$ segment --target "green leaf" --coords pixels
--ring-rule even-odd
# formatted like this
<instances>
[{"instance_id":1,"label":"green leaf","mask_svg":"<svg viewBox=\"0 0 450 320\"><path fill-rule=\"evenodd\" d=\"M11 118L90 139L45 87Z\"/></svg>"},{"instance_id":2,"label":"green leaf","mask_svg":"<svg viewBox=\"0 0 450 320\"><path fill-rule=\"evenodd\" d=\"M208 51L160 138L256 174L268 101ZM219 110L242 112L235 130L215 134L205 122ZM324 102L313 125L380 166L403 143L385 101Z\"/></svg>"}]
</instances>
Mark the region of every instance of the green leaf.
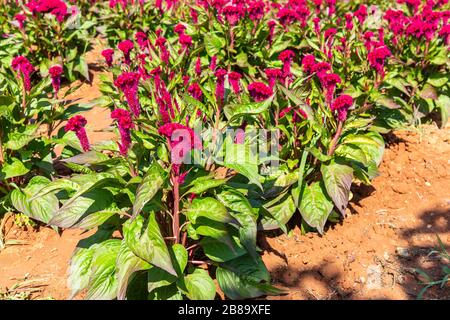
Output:
<instances>
[{"instance_id":1,"label":"green leaf","mask_svg":"<svg viewBox=\"0 0 450 320\"><path fill-rule=\"evenodd\" d=\"M440 109L441 115L441 128L444 128L448 120L450 113L450 97L449 97L445 95L440 95L436 102L436 106Z\"/></svg>"},{"instance_id":2,"label":"green leaf","mask_svg":"<svg viewBox=\"0 0 450 320\"><path fill-rule=\"evenodd\" d=\"M248 115L256 115L262 113L267 110L270 106L275 95L272 95L270 98L262 102L258 102L236 105L229 105L225 106L224 111L227 117L230 121L241 116Z\"/></svg>"},{"instance_id":3,"label":"green leaf","mask_svg":"<svg viewBox=\"0 0 450 320\"><path fill-rule=\"evenodd\" d=\"M77 248L74 252L70 261L70 264L68 280L69 287L71 288L71 294L69 299L71 299L79 292L84 289L88 287L91 270L91 266L92 258L94 254L94 248Z\"/></svg>"},{"instance_id":4,"label":"green leaf","mask_svg":"<svg viewBox=\"0 0 450 320\"><path fill-rule=\"evenodd\" d=\"M296 208L294 201L291 195L287 194L283 194L281 200L277 204L269 206L264 205L264 207L270 214L273 219L267 218L269 217L264 217L261 221L262 226L264 230L271 230L279 228L285 229L283 231L287 231L285 226L295 212Z\"/></svg>"},{"instance_id":5,"label":"green leaf","mask_svg":"<svg viewBox=\"0 0 450 320\"><path fill-rule=\"evenodd\" d=\"M209 237L205 237L200 241L200 245L201 245L206 256L210 259L217 262L225 262L231 260L247 254L247 250L240 244L238 237L233 236L231 242L233 250L230 250L229 246L215 239Z\"/></svg>"},{"instance_id":6,"label":"green leaf","mask_svg":"<svg viewBox=\"0 0 450 320\"><path fill-rule=\"evenodd\" d=\"M80 56L73 69L78 72L88 81L90 81L89 69L87 61L85 57L84 56Z\"/></svg>"},{"instance_id":7,"label":"green leaf","mask_svg":"<svg viewBox=\"0 0 450 320\"><path fill-rule=\"evenodd\" d=\"M133 206L133 211L132 218L136 217L140 212L147 202L149 202L161 188L165 180L165 173L159 164L155 162L150 168L147 173L142 182L139 186L136 192L136 197Z\"/></svg>"},{"instance_id":8,"label":"green leaf","mask_svg":"<svg viewBox=\"0 0 450 320\"><path fill-rule=\"evenodd\" d=\"M181 292L176 285L177 284L171 284L171 285L158 288L154 290L149 293L149 300L183 300L183 297Z\"/></svg>"},{"instance_id":9,"label":"green leaf","mask_svg":"<svg viewBox=\"0 0 450 320\"><path fill-rule=\"evenodd\" d=\"M309 186L305 186L303 193L301 195L301 200L299 208L301 214L306 223L312 227L316 228L320 234L323 234L326 221L333 208L333 204L331 200L327 194L324 187L321 183L315 182Z\"/></svg>"},{"instance_id":10,"label":"green leaf","mask_svg":"<svg viewBox=\"0 0 450 320\"><path fill-rule=\"evenodd\" d=\"M207 54L211 57L218 54L222 48L225 48L226 44L225 39L224 39L220 36L213 33L209 33L204 35L204 43Z\"/></svg>"},{"instance_id":11,"label":"green leaf","mask_svg":"<svg viewBox=\"0 0 450 320\"><path fill-rule=\"evenodd\" d=\"M193 200L190 206L186 210L187 215L190 221L195 224L197 217L204 217L216 221L226 223L232 221L233 219L228 212L224 205L217 200L210 197L204 198L197 198Z\"/></svg>"},{"instance_id":12,"label":"green leaf","mask_svg":"<svg viewBox=\"0 0 450 320\"><path fill-rule=\"evenodd\" d=\"M233 299L244 299L255 298L263 295L272 294L279 294L281 291L270 285L270 275L261 259L256 260L256 261L249 256L243 256L220 265L216 271L216 278L221 289L228 298Z\"/></svg>"},{"instance_id":13,"label":"green leaf","mask_svg":"<svg viewBox=\"0 0 450 320\"><path fill-rule=\"evenodd\" d=\"M349 199L350 189L353 177L353 169L349 166L341 164L332 161L328 164L321 164L321 171L325 187L327 192L340 212L345 218L345 210L347 207Z\"/></svg>"},{"instance_id":14,"label":"green leaf","mask_svg":"<svg viewBox=\"0 0 450 320\"><path fill-rule=\"evenodd\" d=\"M146 221L142 216L138 215L135 219L130 219L123 224L123 232L126 243L135 255L175 276L178 276L172 264L170 254L156 220L155 213L151 212L148 219Z\"/></svg>"},{"instance_id":15,"label":"green leaf","mask_svg":"<svg viewBox=\"0 0 450 320\"><path fill-rule=\"evenodd\" d=\"M189 274L184 278L184 282L187 289L186 296L191 300L213 300L216 294L216 290L215 283L209 275L207 271L199 268L196 268L193 273Z\"/></svg>"},{"instance_id":16,"label":"green leaf","mask_svg":"<svg viewBox=\"0 0 450 320\"><path fill-rule=\"evenodd\" d=\"M146 270L151 268L150 264L144 260L136 256L128 247L125 241L122 241L117 257L116 263L118 286L118 290L117 299L121 300L125 299L128 285L131 281L133 276L136 271Z\"/></svg>"},{"instance_id":17,"label":"green leaf","mask_svg":"<svg viewBox=\"0 0 450 320\"><path fill-rule=\"evenodd\" d=\"M118 281L116 275L116 262L122 241L117 239L110 239L99 244L95 248L91 263L91 269L86 299L89 300L110 300L116 298L118 287Z\"/></svg>"},{"instance_id":18,"label":"green leaf","mask_svg":"<svg viewBox=\"0 0 450 320\"><path fill-rule=\"evenodd\" d=\"M186 193L201 194L209 189L213 189L226 183L228 179L215 179L209 176L205 178L201 177L196 179L191 183L192 187Z\"/></svg>"},{"instance_id":19,"label":"green leaf","mask_svg":"<svg viewBox=\"0 0 450 320\"><path fill-rule=\"evenodd\" d=\"M16 158L11 158L12 162L8 163L5 163L1 169L0 173L3 173L3 177L0 176L3 179L7 179L15 177L22 176L28 173L30 170L22 161Z\"/></svg>"},{"instance_id":20,"label":"green leaf","mask_svg":"<svg viewBox=\"0 0 450 320\"><path fill-rule=\"evenodd\" d=\"M21 191L16 189L11 192L10 199L13 206L20 212L32 218L45 223L49 223L54 213L59 209L59 202L57 197L53 194L47 194L37 199L31 200L32 195L38 190L50 182L47 178L40 176L36 176L31 179L26 187Z\"/></svg>"}]
</instances>

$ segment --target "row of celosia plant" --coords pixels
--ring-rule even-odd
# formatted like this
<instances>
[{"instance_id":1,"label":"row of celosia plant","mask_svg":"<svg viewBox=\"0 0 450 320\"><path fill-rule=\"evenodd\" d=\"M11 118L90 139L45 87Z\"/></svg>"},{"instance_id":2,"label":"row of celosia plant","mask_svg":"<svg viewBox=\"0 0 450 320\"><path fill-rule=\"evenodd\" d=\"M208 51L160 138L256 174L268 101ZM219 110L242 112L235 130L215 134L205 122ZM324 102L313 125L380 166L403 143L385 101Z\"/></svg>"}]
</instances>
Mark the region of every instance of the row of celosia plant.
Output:
<instances>
[{"instance_id":1,"label":"row of celosia plant","mask_svg":"<svg viewBox=\"0 0 450 320\"><path fill-rule=\"evenodd\" d=\"M281 229L285 233L299 220L302 231L316 230L323 234L326 223L345 216L353 181L368 183L375 177L384 151L382 134L399 127L417 123L437 109L445 123L450 102L449 61L450 12L446 0L342 3L330 0L250 1L111 1L80 5L85 18L96 23L110 46L101 53L105 69L112 73L114 82L103 76L100 88L103 96L92 104L109 108L119 135L118 142L90 143L84 116L63 110L67 101L58 94L66 64L64 57L47 67L54 93L38 97L32 90L38 78L30 77L36 69L24 55L13 58L11 66L20 84L7 92L22 97L7 100L16 110L10 115L22 128L3 135L2 161L8 169L1 187L6 196L3 204L54 227L67 228L97 229L96 233L80 243L72 258L69 280L73 295L86 288L88 299L183 299L213 299L216 295L215 277L222 292L232 300L282 293L270 284L270 276L259 254L257 231ZM33 0L14 18L20 30L41 13L48 13L61 23L69 15L61 1ZM20 154L33 149L32 140L13 145L12 140L25 135L31 122L36 132L38 125L47 124L47 136L37 138L53 165L49 169ZM252 134L261 129L268 131L275 144L274 153L264 156L254 147L263 148L268 138ZM53 130L63 119L68 119L65 129L52 136ZM55 159L55 145L63 145L62 155ZM13 86L10 76L1 85ZM12 173L20 162L25 169ZM70 39L60 45L71 48ZM233 136L227 134L227 129L235 129ZM194 162L182 161L192 157Z\"/></svg>"}]
</instances>

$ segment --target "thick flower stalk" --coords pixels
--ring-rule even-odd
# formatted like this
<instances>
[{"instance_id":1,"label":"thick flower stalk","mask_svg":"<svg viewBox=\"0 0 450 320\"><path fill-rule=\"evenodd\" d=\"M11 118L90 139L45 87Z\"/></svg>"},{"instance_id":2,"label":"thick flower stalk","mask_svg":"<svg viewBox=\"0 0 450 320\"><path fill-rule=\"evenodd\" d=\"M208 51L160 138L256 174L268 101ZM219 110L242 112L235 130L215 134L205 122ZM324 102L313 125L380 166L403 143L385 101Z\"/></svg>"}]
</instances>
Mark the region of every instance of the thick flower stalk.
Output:
<instances>
[{"instance_id":1,"label":"thick flower stalk","mask_svg":"<svg viewBox=\"0 0 450 320\"><path fill-rule=\"evenodd\" d=\"M51 67L50 67L48 71L51 78L53 88L55 96L57 96L58 93L60 88L61 82L61 76L63 73L63 67L59 65L55 65Z\"/></svg>"},{"instance_id":2,"label":"thick flower stalk","mask_svg":"<svg viewBox=\"0 0 450 320\"><path fill-rule=\"evenodd\" d=\"M36 70L26 57L22 56L16 56L12 61L11 66L13 70L17 72L18 77L22 77L25 90L30 92L31 88L31 80L30 75Z\"/></svg>"},{"instance_id":3,"label":"thick flower stalk","mask_svg":"<svg viewBox=\"0 0 450 320\"><path fill-rule=\"evenodd\" d=\"M131 63L131 60L130 55L131 51L134 47L134 43L130 40L124 40L118 44L118 49L123 52L124 58L124 62L128 65L132 64Z\"/></svg>"},{"instance_id":4,"label":"thick flower stalk","mask_svg":"<svg viewBox=\"0 0 450 320\"><path fill-rule=\"evenodd\" d=\"M128 72L124 72L116 79L114 83L116 87L120 89L123 93L125 97L129 107L132 112L134 116L138 117L140 114L140 105L138 95L138 86L140 77L140 73Z\"/></svg>"},{"instance_id":5,"label":"thick flower stalk","mask_svg":"<svg viewBox=\"0 0 450 320\"><path fill-rule=\"evenodd\" d=\"M248 90L250 95L256 102L260 102L266 100L273 94L273 90L268 86L265 84L261 82L254 82L248 85Z\"/></svg>"},{"instance_id":6,"label":"thick flower stalk","mask_svg":"<svg viewBox=\"0 0 450 320\"><path fill-rule=\"evenodd\" d=\"M111 111L111 118L117 121L117 123L121 139L118 143L120 153L122 156L126 156L130 147L131 143L131 130L134 126L130 112L124 109L119 108Z\"/></svg>"},{"instance_id":7,"label":"thick flower stalk","mask_svg":"<svg viewBox=\"0 0 450 320\"><path fill-rule=\"evenodd\" d=\"M65 127L66 132L70 131L74 131L76 135L79 140L84 152L86 152L90 150L90 146L85 128L84 128L87 123L87 121L84 117L80 115L76 115L69 119Z\"/></svg>"}]
</instances>

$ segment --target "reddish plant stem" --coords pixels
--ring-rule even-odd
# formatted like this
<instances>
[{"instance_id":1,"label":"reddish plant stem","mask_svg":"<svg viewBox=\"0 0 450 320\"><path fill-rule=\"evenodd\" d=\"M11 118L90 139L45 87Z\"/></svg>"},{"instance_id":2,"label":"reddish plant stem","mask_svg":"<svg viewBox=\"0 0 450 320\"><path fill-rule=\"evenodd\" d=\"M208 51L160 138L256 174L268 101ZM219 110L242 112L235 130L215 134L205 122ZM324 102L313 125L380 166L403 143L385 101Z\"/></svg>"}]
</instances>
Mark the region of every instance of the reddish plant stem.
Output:
<instances>
[{"instance_id":1,"label":"reddish plant stem","mask_svg":"<svg viewBox=\"0 0 450 320\"><path fill-rule=\"evenodd\" d=\"M331 156L334 152L337 146L337 143L342 133L343 125L343 121L339 121L338 124L337 130L334 137L333 138L332 142L331 140L330 148L328 151L328 156Z\"/></svg>"},{"instance_id":2,"label":"reddish plant stem","mask_svg":"<svg viewBox=\"0 0 450 320\"><path fill-rule=\"evenodd\" d=\"M173 235L175 239L175 243L180 243L179 212L179 198L180 200L179 191L179 185L178 176L172 175L173 193L174 202L173 209L173 214L172 225Z\"/></svg>"}]
</instances>

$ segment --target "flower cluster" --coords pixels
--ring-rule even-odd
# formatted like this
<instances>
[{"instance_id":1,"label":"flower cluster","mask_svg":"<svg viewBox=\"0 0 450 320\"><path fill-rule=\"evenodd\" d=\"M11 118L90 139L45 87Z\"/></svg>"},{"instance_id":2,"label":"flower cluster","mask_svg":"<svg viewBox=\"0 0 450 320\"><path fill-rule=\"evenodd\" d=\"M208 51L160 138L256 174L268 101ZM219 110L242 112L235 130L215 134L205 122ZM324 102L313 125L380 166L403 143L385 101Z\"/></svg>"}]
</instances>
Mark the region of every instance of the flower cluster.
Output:
<instances>
[{"instance_id":1,"label":"flower cluster","mask_svg":"<svg viewBox=\"0 0 450 320\"><path fill-rule=\"evenodd\" d=\"M66 132L70 131L74 131L77 137L78 138L83 149L86 152L90 150L90 146L85 128L84 128L87 123L87 121L84 117L80 115L76 115L69 119L65 127Z\"/></svg>"},{"instance_id":2,"label":"flower cluster","mask_svg":"<svg viewBox=\"0 0 450 320\"><path fill-rule=\"evenodd\" d=\"M338 121L342 122L346 120L347 116L347 112L349 108L353 105L353 99L351 96L347 95L340 95L340 96L336 98L333 102L331 106L331 111L337 111L337 117Z\"/></svg>"},{"instance_id":3,"label":"flower cluster","mask_svg":"<svg viewBox=\"0 0 450 320\"><path fill-rule=\"evenodd\" d=\"M34 72L35 68L33 66L26 57L22 56L16 56L12 61L11 66L13 70L18 72L18 77L22 76L24 85L26 91L30 91L31 89L31 80L30 75Z\"/></svg>"},{"instance_id":4,"label":"flower cluster","mask_svg":"<svg viewBox=\"0 0 450 320\"><path fill-rule=\"evenodd\" d=\"M101 54L105 59L106 63L107 63L108 67L111 67L113 62L114 50L110 48L109 48L102 51Z\"/></svg>"},{"instance_id":5,"label":"flower cluster","mask_svg":"<svg viewBox=\"0 0 450 320\"><path fill-rule=\"evenodd\" d=\"M118 45L118 49L123 52L124 58L124 62L128 65L132 64L131 63L130 55L131 51L134 47L134 43L130 40L123 40L125 41L121 41Z\"/></svg>"},{"instance_id":6,"label":"flower cluster","mask_svg":"<svg viewBox=\"0 0 450 320\"><path fill-rule=\"evenodd\" d=\"M129 148L131 144L131 136L130 131L134 126L131 115L128 110L123 109L119 108L111 111L111 118L116 120L121 138L121 143L118 142L119 150L121 155L126 156Z\"/></svg>"},{"instance_id":7,"label":"flower cluster","mask_svg":"<svg viewBox=\"0 0 450 320\"><path fill-rule=\"evenodd\" d=\"M124 94L130 109L135 117L139 116L140 112L140 105L138 95L138 86L140 77L140 73L129 72L125 72L118 76L114 83L116 87L120 89Z\"/></svg>"},{"instance_id":8,"label":"flower cluster","mask_svg":"<svg viewBox=\"0 0 450 320\"><path fill-rule=\"evenodd\" d=\"M63 73L63 67L59 65L55 65L51 67L50 67L48 71L51 78L52 84L55 94L56 96L58 93L60 88L61 80L61 76Z\"/></svg>"},{"instance_id":9,"label":"flower cluster","mask_svg":"<svg viewBox=\"0 0 450 320\"><path fill-rule=\"evenodd\" d=\"M57 21L61 23L69 13L68 14L67 6L64 1L58 0L30 0L26 5L33 14L38 13L49 13L56 17Z\"/></svg>"},{"instance_id":10,"label":"flower cluster","mask_svg":"<svg viewBox=\"0 0 450 320\"><path fill-rule=\"evenodd\" d=\"M273 90L268 86L265 84L261 82L254 82L248 85L248 90L250 95L256 102L260 102L268 99L273 94Z\"/></svg>"}]
</instances>

